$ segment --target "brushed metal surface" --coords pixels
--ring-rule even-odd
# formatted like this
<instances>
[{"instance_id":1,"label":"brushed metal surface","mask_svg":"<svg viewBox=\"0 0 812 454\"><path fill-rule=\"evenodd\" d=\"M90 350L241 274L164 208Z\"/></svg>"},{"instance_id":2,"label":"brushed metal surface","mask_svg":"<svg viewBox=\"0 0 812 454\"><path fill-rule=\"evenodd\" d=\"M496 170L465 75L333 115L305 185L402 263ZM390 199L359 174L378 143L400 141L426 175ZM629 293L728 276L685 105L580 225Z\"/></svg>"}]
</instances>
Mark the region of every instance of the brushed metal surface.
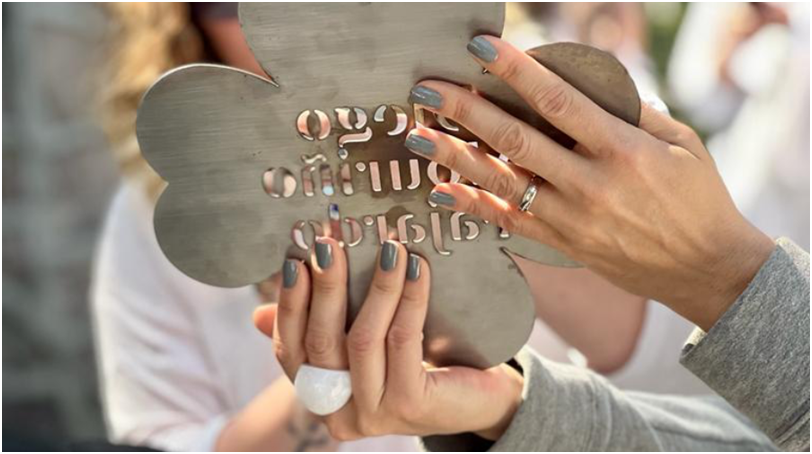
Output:
<instances>
[{"instance_id":1,"label":"brushed metal surface","mask_svg":"<svg viewBox=\"0 0 812 454\"><path fill-rule=\"evenodd\" d=\"M456 364L486 367L506 361L525 343L533 326L534 312L531 295L510 254L557 266L578 265L553 249L518 236L503 237L498 228L471 217L430 206L426 199L434 184L430 179L449 176L403 147L406 131L414 125L413 111L407 102L410 87L423 78L439 78L474 86L491 100L569 146L566 138L533 113L507 86L481 69L464 50L468 40L481 33L501 35L505 7L499 3L457 4L266 4L241 4L240 17L246 38L262 66L278 84L239 70L217 65L189 65L166 73L147 91L138 112L137 133L142 152L152 167L169 183L156 205L155 229L162 250L174 265L197 281L232 288L259 282L278 270L285 256L305 257L315 233L330 234L346 242L350 266L350 321L358 312L373 272L379 242L391 236L431 262L432 290L425 335L426 359L438 365ZM615 114L636 125L641 110L636 90L624 68L610 55L578 44L566 43L539 47L529 53ZM270 197L262 184L266 170L286 168L296 181L295 191L280 191L281 197Z\"/></svg>"}]
</instances>

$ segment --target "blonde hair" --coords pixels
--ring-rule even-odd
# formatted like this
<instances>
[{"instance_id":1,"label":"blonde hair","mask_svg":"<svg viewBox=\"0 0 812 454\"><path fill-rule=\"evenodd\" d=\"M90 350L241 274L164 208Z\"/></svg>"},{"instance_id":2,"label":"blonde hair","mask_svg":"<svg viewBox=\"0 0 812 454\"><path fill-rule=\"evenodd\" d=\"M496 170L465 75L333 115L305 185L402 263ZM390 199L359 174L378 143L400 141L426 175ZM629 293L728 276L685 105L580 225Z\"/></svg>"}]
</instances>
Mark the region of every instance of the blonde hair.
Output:
<instances>
[{"instance_id":1,"label":"blonde hair","mask_svg":"<svg viewBox=\"0 0 812 454\"><path fill-rule=\"evenodd\" d=\"M205 56L203 38L191 19L189 5L185 3L111 3L104 6L112 22L111 56L106 71L104 89L100 94L101 122L124 177L142 186L152 199L157 196L164 184L161 178L153 171L142 157L135 135L136 112L143 94L158 77L168 70L177 66L202 60Z\"/></svg>"}]
</instances>

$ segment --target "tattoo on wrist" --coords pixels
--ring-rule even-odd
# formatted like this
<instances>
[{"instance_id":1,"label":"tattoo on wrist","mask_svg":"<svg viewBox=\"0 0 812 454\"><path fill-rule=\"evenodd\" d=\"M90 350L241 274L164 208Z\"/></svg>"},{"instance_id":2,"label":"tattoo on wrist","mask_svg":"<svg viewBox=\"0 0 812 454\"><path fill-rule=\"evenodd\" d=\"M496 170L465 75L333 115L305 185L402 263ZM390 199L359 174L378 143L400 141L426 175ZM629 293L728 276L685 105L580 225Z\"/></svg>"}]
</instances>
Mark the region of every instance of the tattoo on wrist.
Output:
<instances>
[{"instance_id":1,"label":"tattoo on wrist","mask_svg":"<svg viewBox=\"0 0 812 454\"><path fill-rule=\"evenodd\" d=\"M296 452L301 452L320 449L328 445L332 441L325 427L318 421L307 418L303 418L298 421L291 420L288 425L287 430L289 435L297 441L292 451Z\"/></svg>"}]
</instances>

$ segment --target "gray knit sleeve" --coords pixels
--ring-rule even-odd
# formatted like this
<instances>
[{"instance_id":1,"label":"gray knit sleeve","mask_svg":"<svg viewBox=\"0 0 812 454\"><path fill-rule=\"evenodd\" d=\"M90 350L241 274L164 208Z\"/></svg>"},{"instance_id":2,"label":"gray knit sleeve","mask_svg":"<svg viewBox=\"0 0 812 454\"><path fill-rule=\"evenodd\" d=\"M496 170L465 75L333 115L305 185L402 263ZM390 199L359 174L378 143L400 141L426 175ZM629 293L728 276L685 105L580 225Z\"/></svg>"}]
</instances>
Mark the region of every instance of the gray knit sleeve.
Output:
<instances>
[{"instance_id":1,"label":"gray knit sleeve","mask_svg":"<svg viewBox=\"0 0 812 454\"><path fill-rule=\"evenodd\" d=\"M691 398L619 391L601 377L588 371L547 361L525 348L517 357L525 377L523 402L503 436L494 443L469 434L423 438L423 447L430 450L483 450L504 451L545 450L773 450L770 439L786 450L809 450L809 255L788 240L780 239L778 246L745 291L707 334L697 329L686 346L681 362L768 434L769 438L753 426L749 420L719 397Z\"/></svg>"},{"instance_id":2,"label":"gray knit sleeve","mask_svg":"<svg viewBox=\"0 0 812 454\"><path fill-rule=\"evenodd\" d=\"M781 448L787 450L809 450L810 370L810 283L809 254L788 240L778 239L778 246L747 288L707 334L697 328L683 350L681 363L755 423Z\"/></svg>"},{"instance_id":3,"label":"gray knit sleeve","mask_svg":"<svg viewBox=\"0 0 812 454\"><path fill-rule=\"evenodd\" d=\"M542 358L526 347L516 357L525 378L522 403L503 436L494 443L470 434L426 437L422 439L424 449L432 451L549 451L629 451L634 450L653 451L666 450L673 451L776 450L770 440L739 413L718 397L683 397L620 391L599 375L584 369L557 363Z\"/></svg>"}]
</instances>

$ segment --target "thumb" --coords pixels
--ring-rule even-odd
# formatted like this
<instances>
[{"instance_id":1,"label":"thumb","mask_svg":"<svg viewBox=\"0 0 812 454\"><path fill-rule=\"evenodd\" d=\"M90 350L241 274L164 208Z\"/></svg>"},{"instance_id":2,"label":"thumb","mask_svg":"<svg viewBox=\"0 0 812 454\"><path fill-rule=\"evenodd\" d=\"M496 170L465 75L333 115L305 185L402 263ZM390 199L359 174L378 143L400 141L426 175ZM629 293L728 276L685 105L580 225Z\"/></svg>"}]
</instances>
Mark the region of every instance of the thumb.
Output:
<instances>
[{"instance_id":1,"label":"thumb","mask_svg":"<svg viewBox=\"0 0 812 454\"><path fill-rule=\"evenodd\" d=\"M277 304L263 304L255 309L253 313L253 322L256 328L265 335L270 338L273 338L274 326L277 310Z\"/></svg>"},{"instance_id":2,"label":"thumb","mask_svg":"<svg viewBox=\"0 0 812 454\"><path fill-rule=\"evenodd\" d=\"M702 159L709 157L708 153L697 134L688 126L674 119L666 112L664 112L645 102L641 104L641 115L639 124L639 128L647 132L656 138L670 144L677 145L686 149L699 158Z\"/></svg>"}]
</instances>

